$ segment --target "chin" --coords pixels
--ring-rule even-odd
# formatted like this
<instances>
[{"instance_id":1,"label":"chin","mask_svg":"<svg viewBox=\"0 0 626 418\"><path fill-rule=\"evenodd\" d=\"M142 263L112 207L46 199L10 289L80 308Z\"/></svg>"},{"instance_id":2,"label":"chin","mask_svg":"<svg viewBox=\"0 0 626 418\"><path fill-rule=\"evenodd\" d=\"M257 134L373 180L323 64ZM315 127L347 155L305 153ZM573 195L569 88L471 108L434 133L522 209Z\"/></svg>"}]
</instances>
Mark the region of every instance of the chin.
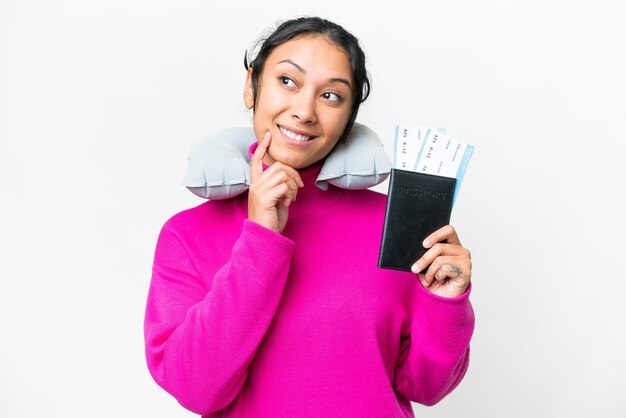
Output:
<instances>
[{"instance_id":1,"label":"chin","mask_svg":"<svg viewBox=\"0 0 626 418\"><path fill-rule=\"evenodd\" d=\"M272 160L280 162L286 165L295 169L299 169L304 168L314 163L315 162L308 159L298 158L299 157L287 152L283 153L280 152L275 155L274 153L268 152Z\"/></svg>"},{"instance_id":2,"label":"chin","mask_svg":"<svg viewBox=\"0 0 626 418\"><path fill-rule=\"evenodd\" d=\"M307 166L311 164L312 163L305 162L300 160L296 160L288 158L277 158L279 159L275 159L275 161L279 161L284 164L292 168L297 169L305 168Z\"/></svg>"}]
</instances>

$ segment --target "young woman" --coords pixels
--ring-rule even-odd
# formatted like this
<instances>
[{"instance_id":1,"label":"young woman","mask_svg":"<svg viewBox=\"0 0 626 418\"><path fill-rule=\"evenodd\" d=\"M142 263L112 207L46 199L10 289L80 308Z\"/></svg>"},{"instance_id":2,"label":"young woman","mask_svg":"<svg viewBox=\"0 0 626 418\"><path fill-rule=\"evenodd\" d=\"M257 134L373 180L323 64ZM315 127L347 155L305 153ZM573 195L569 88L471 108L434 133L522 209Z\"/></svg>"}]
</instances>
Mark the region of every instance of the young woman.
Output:
<instances>
[{"instance_id":1,"label":"young woman","mask_svg":"<svg viewBox=\"0 0 626 418\"><path fill-rule=\"evenodd\" d=\"M377 269L377 259L387 197L369 190L319 189L314 184L327 155L352 126L361 102L370 93L364 55L356 38L336 24L319 18L302 18L284 22L264 42L248 69L243 101L253 112L254 131L259 141L249 148L251 177L249 192L227 200L209 201L171 217L162 228L157 244L145 318L146 357L149 369L156 382L190 410L208 417L413 417L410 400L432 406L457 386L468 368L470 340L475 320L469 300L471 269L470 253L461 245L454 229L449 225L433 233L424 244L429 249L414 267L414 273Z\"/></svg>"}]
</instances>

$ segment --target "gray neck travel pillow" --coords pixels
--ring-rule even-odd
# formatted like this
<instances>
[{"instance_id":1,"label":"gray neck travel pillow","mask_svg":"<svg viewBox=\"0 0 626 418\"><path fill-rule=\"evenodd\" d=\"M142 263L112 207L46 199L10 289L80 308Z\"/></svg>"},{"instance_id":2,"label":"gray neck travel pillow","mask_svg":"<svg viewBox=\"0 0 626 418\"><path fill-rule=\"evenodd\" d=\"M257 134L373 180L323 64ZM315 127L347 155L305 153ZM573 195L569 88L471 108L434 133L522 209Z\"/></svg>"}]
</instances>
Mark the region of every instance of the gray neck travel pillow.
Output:
<instances>
[{"instance_id":1,"label":"gray neck travel pillow","mask_svg":"<svg viewBox=\"0 0 626 418\"><path fill-rule=\"evenodd\" d=\"M214 132L193 145L188 158L188 167L182 183L186 187L195 195L208 199L219 200L233 197L246 191L250 182L248 147L257 140L252 128L230 128ZM326 191L329 184L340 188L352 190L366 189L382 182L390 175L391 163L377 134L371 129L361 124L355 123L348 136L336 145L326 159L316 182L316 187Z\"/></svg>"}]
</instances>

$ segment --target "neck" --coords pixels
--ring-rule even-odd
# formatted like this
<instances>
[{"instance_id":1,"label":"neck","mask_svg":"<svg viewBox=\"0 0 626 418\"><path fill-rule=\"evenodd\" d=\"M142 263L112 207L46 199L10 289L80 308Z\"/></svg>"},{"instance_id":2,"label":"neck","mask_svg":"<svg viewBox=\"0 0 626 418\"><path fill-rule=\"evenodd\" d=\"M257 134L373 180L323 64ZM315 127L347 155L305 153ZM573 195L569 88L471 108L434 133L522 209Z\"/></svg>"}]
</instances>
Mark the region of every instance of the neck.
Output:
<instances>
[{"instance_id":1,"label":"neck","mask_svg":"<svg viewBox=\"0 0 626 418\"><path fill-rule=\"evenodd\" d=\"M297 170L305 186L298 189L296 201L291 204L289 208L289 217L293 218L305 213L309 213L316 210L320 204L320 200L324 199L329 202L334 200L342 194L343 190L330 186L326 192L317 187L315 183L325 162L325 158L304 168ZM249 147L248 152L250 158L259 144L255 142ZM263 170L265 170L270 166L263 162Z\"/></svg>"}]
</instances>

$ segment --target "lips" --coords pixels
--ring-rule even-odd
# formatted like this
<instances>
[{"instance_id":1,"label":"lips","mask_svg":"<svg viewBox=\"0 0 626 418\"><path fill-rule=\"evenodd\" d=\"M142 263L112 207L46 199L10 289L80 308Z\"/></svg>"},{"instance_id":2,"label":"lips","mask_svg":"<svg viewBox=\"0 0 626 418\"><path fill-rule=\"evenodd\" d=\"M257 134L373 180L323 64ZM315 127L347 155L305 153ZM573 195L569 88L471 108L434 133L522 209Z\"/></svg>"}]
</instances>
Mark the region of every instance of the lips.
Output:
<instances>
[{"instance_id":1,"label":"lips","mask_svg":"<svg viewBox=\"0 0 626 418\"><path fill-rule=\"evenodd\" d=\"M312 140L315 137L304 133L300 132L295 132L284 127L279 125L278 128L283 134L294 141L305 142Z\"/></svg>"}]
</instances>

